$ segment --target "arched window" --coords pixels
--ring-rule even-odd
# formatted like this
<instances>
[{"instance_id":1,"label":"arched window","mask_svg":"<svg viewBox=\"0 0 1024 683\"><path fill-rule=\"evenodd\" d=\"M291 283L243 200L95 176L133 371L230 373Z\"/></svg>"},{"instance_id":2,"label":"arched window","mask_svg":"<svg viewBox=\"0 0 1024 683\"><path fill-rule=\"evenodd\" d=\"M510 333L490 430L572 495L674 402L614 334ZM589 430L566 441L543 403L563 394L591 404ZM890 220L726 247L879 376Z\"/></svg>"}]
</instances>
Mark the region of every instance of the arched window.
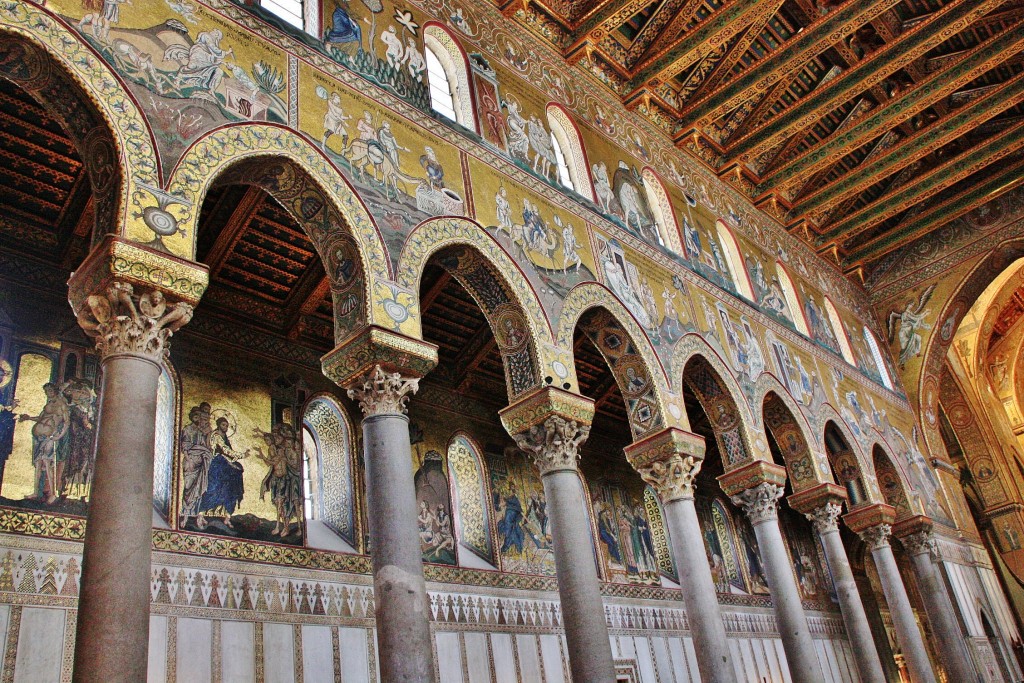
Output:
<instances>
[{"instance_id":1,"label":"arched window","mask_svg":"<svg viewBox=\"0 0 1024 683\"><path fill-rule=\"evenodd\" d=\"M455 518L458 547L467 549L489 564L494 566L494 552L490 531L490 508L482 461L479 451L471 439L461 434L456 434L448 444L448 465L452 487L452 505ZM460 565L467 565L465 554L460 552L458 556Z\"/></svg>"},{"instance_id":2,"label":"arched window","mask_svg":"<svg viewBox=\"0 0 1024 683\"><path fill-rule=\"evenodd\" d=\"M798 331L809 337L810 333L802 308L792 281L786 269L781 262L776 262L776 272L779 282L784 294L788 308L791 314L792 321Z\"/></svg>"},{"instance_id":3,"label":"arched window","mask_svg":"<svg viewBox=\"0 0 1024 683\"><path fill-rule=\"evenodd\" d=\"M439 24L430 24L423 29L424 50L432 108L443 116L473 131L477 130L474 119L470 87L468 61L462 49L451 34Z\"/></svg>"},{"instance_id":4,"label":"arched window","mask_svg":"<svg viewBox=\"0 0 1024 683\"><path fill-rule=\"evenodd\" d=\"M594 197L584 148L578 132L565 110L560 105L551 104L547 105L547 117L558 167L559 181L562 185L584 197L593 201ZM563 172L568 181L563 180Z\"/></svg>"},{"instance_id":5,"label":"arched window","mask_svg":"<svg viewBox=\"0 0 1024 683\"><path fill-rule=\"evenodd\" d=\"M843 357L846 361L852 365L856 365L855 359L845 328L835 307L831 300L825 296L824 302L828 321L831 325L834 334L839 344L840 350Z\"/></svg>"},{"instance_id":6,"label":"arched window","mask_svg":"<svg viewBox=\"0 0 1024 683\"><path fill-rule=\"evenodd\" d=\"M153 482L154 506L166 521L170 514L175 436L176 395L174 379L164 365L159 376L156 411L156 424L154 450L154 478Z\"/></svg>"},{"instance_id":7,"label":"arched window","mask_svg":"<svg viewBox=\"0 0 1024 683\"><path fill-rule=\"evenodd\" d=\"M332 397L324 395L315 398L308 403L303 416L303 446L304 462L303 475L307 489L307 519L320 521L335 532L352 548L358 548L358 534L355 518L355 495L352 458L352 433L349 421L343 410ZM311 530L310 536L316 536Z\"/></svg>"},{"instance_id":8,"label":"arched window","mask_svg":"<svg viewBox=\"0 0 1024 683\"><path fill-rule=\"evenodd\" d=\"M888 371L888 367L885 362L874 334L865 326L863 329L863 334L866 342L870 350L878 371L882 384L888 389L893 390L891 378Z\"/></svg>"},{"instance_id":9,"label":"arched window","mask_svg":"<svg viewBox=\"0 0 1024 683\"><path fill-rule=\"evenodd\" d=\"M315 16L319 3L302 0L259 0L259 5L292 26L314 35L318 33Z\"/></svg>"},{"instance_id":10,"label":"arched window","mask_svg":"<svg viewBox=\"0 0 1024 683\"><path fill-rule=\"evenodd\" d=\"M718 238L722 245L725 259L729 272L723 273L724 277L731 280L739 293L749 300L753 301L754 297L748 276L735 238L731 231L722 220L716 220L716 229Z\"/></svg>"},{"instance_id":11,"label":"arched window","mask_svg":"<svg viewBox=\"0 0 1024 683\"><path fill-rule=\"evenodd\" d=\"M658 229L658 235L662 245L676 254L684 255L683 247L680 238L680 232L678 223L668 195L661 180L650 167L645 167L642 172L642 178L649 205Z\"/></svg>"}]
</instances>

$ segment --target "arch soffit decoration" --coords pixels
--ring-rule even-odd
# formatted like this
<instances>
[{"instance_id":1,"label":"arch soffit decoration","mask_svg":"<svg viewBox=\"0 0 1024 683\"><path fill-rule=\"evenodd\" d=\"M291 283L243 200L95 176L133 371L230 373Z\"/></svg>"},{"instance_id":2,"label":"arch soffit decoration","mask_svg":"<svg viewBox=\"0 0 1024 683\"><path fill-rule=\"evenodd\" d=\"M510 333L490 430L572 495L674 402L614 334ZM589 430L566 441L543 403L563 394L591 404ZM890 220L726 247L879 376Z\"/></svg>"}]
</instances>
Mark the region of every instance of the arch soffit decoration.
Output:
<instances>
[{"instance_id":1,"label":"arch soffit decoration","mask_svg":"<svg viewBox=\"0 0 1024 683\"><path fill-rule=\"evenodd\" d=\"M828 461L820 451L816 449L810 428L792 396L766 386L765 391L759 393L760 397L762 426L767 436L769 430L777 443L795 493L825 482L835 483ZM768 411L778 411L775 419L768 418ZM796 432L797 440L792 441L785 436Z\"/></svg>"},{"instance_id":2,"label":"arch soffit decoration","mask_svg":"<svg viewBox=\"0 0 1024 683\"><path fill-rule=\"evenodd\" d=\"M416 226L405 242L398 264L398 287L415 301L414 336L422 339L422 313L419 309L419 291L420 281L427 264L435 254L452 247L464 247L477 256L509 300L494 306L489 306L475 286L458 272L451 272L474 298L487 318L506 363L506 379L512 380L508 361L515 355L522 356L522 344L506 334L503 322L507 321L514 327L528 329L526 344L530 366L530 386L517 386L515 392L509 380L510 399L542 384L541 377L549 368L566 367L564 355L552 348L550 324L538 297L522 271L507 252L474 220L456 217L442 217L427 220ZM574 374L567 381L575 382Z\"/></svg>"},{"instance_id":3,"label":"arch soffit decoration","mask_svg":"<svg viewBox=\"0 0 1024 683\"><path fill-rule=\"evenodd\" d=\"M563 304L559 318L555 341L558 349L566 354L570 372L575 373L575 360L573 352L573 341L576 329L580 321L587 312L600 308L606 311L629 338L642 362L642 368L647 374L662 427L667 423L689 430L689 424L677 401L671 401L668 381L662 363L645 332L626 308L610 290L600 283L588 282L578 284L570 291ZM635 425L642 433L652 430L650 426ZM601 344L595 344L603 355ZM611 359L605 358L612 366Z\"/></svg>"},{"instance_id":4,"label":"arch soffit decoration","mask_svg":"<svg viewBox=\"0 0 1024 683\"><path fill-rule=\"evenodd\" d=\"M888 454L896 452L884 439L875 439L870 447L873 465L877 457L879 462L874 467L875 477L879 482L879 493L882 500L896 509L898 519L908 515L924 514L920 501L919 496L915 495L901 464ZM891 470L894 475L897 486L896 497L887 496L883 487L886 476L886 469Z\"/></svg>"},{"instance_id":5,"label":"arch soffit decoration","mask_svg":"<svg viewBox=\"0 0 1024 683\"><path fill-rule=\"evenodd\" d=\"M0 4L0 35L22 40L34 48L43 50L61 71L73 81L98 112L114 146L117 159L116 168L120 192L114 213L116 225L109 232L119 231L121 235L139 242L148 242L154 233L143 223L144 203L151 200L150 188L159 192L161 181L157 152L144 117L129 91L107 65L95 55L87 45L44 10L30 3ZM38 77L38 73L30 73L28 79ZM88 169L89 160L83 159Z\"/></svg>"},{"instance_id":6,"label":"arch soffit decoration","mask_svg":"<svg viewBox=\"0 0 1024 683\"><path fill-rule=\"evenodd\" d=\"M723 466L727 472L751 460L761 460L773 462L766 440L759 429L760 418L755 418L739 384L729 367L712 347L699 335L691 333L684 336L676 345L672 355L671 367L678 383L675 387L681 397L683 393L686 370L692 361L698 359L705 362L713 372L714 378L725 391L738 413L738 426L747 456L746 460L729 463L723 457Z\"/></svg>"},{"instance_id":7,"label":"arch soffit decoration","mask_svg":"<svg viewBox=\"0 0 1024 683\"><path fill-rule=\"evenodd\" d=\"M916 383L918 392L916 406L921 417L925 444L929 455L943 454L944 450L937 428L938 384L947 350L955 337L955 333L963 317L970 309L973 301L977 299L997 275L1019 258L1024 257L1024 239L1017 238L1000 242L964 276L948 297L923 345L920 368ZM901 376L903 386L909 388L912 382Z\"/></svg>"},{"instance_id":8,"label":"arch soffit decoration","mask_svg":"<svg viewBox=\"0 0 1024 683\"><path fill-rule=\"evenodd\" d=\"M873 477L874 466L865 458L864 452L859 441L855 438L853 433L846 421L830 403L824 403L818 410L816 422L814 426L814 432L820 439L820 445L827 457L827 449L825 439L825 432L828 422L833 423L856 458L861 475L866 485Z\"/></svg>"}]
</instances>

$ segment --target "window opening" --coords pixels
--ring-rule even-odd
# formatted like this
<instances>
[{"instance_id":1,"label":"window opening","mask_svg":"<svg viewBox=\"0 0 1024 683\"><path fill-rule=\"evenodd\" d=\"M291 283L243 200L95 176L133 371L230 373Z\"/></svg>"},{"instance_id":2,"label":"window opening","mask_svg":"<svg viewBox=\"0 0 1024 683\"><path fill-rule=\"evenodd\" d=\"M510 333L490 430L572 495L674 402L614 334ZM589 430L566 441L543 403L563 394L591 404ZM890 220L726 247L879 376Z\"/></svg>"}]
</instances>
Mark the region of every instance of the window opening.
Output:
<instances>
[{"instance_id":1,"label":"window opening","mask_svg":"<svg viewBox=\"0 0 1024 683\"><path fill-rule=\"evenodd\" d=\"M303 30L306 29L304 0L260 0L260 6L289 24Z\"/></svg>"},{"instance_id":2,"label":"window opening","mask_svg":"<svg viewBox=\"0 0 1024 683\"><path fill-rule=\"evenodd\" d=\"M457 122L455 95L449 78L435 50L431 45L427 44L425 48L425 54L431 103L432 108L444 117Z\"/></svg>"}]
</instances>

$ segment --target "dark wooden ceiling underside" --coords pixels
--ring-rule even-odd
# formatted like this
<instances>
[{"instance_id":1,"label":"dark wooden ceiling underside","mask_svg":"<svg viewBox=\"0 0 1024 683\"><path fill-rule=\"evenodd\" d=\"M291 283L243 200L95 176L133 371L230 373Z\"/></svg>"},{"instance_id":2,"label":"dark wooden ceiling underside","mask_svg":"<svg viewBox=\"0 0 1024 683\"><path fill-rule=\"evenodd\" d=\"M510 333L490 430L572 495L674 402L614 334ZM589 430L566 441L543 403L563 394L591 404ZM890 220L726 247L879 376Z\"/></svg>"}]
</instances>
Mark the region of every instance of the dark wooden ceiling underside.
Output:
<instances>
[{"instance_id":1,"label":"dark wooden ceiling underside","mask_svg":"<svg viewBox=\"0 0 1024 683\"><path fill-rule=\"evenodd\" d=\"M657 122L676 142L850 274L866 275L880 257L1019 184L1024 173L1024 0L493 0L508 15L553 44L567 60L598 74L628 108Z\"/></svg>"}]
</instances>

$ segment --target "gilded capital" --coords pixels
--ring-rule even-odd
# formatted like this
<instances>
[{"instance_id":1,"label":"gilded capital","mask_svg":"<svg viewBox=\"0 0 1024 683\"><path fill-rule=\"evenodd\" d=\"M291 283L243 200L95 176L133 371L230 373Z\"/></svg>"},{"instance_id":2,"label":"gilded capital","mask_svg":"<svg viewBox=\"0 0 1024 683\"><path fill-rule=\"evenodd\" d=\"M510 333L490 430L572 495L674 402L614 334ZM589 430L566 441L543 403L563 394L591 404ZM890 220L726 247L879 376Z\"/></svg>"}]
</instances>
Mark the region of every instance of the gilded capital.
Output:
<instances>
[{"instance_id":1,"label":"gilded capital","mask_svg":"<svg viewBox=\"0 0 1024 683\"><path fill-rule=\"evenodd\" d=\"M418 389L419 378L407 378L396 372L392 373L385 372L378 364L368 372L351 388L347 390L348 397L359 403L365 417L384 414L405 414L407 410L407 403L411 394L415 394Z\"/></svg>"},{"instance_id":2,"label":"gilded capital","mask_svg":"<svg viewBox=\"0 0 1024 683\"><path fill-rule=\"evenodd\" d=\"M579 448L589 435L590 425L556 415L551 415L543 423L533 425L526 431L512 436L520 448L532 457L542 476L552 472L564 470L576 470L578 466Z\"/></svg>"},{"instance_id":3,"label":"gilded capital","mask_svg":"<svg viewBox=\"0 0 1024 683\"><path fill-rule=\"evenodd\" d=\"M784 492L784 487L779 484L765 481L730 497L732 502L743 509L752 524L756 525L777 519L778 503Z\"/></svg>"},{"instance_id":4,"label":"gilded capital","mask_svg":"<svg viewBox=\"0 0 1024 683\"><path fill-rule=\"evenodd\" d=\"M883 523L873 527L869 527L859 532L861 538L871 552L886 547L890 545L889 541L892 532L892 528L890 524Z\"/></svg>"}]
</instances>

